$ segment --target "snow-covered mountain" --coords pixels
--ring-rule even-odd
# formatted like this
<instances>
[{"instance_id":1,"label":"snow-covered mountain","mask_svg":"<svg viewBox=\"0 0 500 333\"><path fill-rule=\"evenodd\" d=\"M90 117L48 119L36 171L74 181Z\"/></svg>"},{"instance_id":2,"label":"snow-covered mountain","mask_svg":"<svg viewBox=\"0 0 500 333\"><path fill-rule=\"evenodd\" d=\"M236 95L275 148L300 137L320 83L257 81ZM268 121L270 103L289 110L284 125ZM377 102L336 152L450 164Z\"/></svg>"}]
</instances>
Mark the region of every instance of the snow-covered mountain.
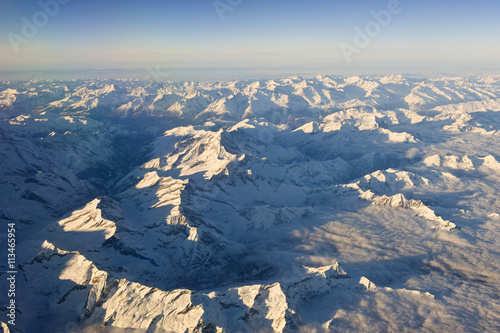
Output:
<instances>
[{"instance_id":1,"label":"snow-covered mountain","mask_svg":"<svg viewBox=\"0 0 500 333\"><path fill-rule=\"evenodd\" d=\"M0 219L3 225L15 222L17 249L17 325L7 325L7 308L0 304L2 331L25 332L117 332L359 332L446 331L469 332L500 331L500 256L500 201L500 76L488 75L464 78L418 79L403 76L287 78L282 80L238 81L221 83L173 82L163 83L132 80L14 81L0 83ZM0 289L8 290L5 262L1 262ZM1 232L2 251L6 251L6 227Z\"/></svg>"},{"instance_id":2,"label":"snow-covered mountain","mask_svg":"<svg viewBox=\"0 0 500 333\"><path fill-rule=\"evenodd\" d=\"M412 111L430 110L435 107L470 102L483 102L496 104L500 96L500 76L492 75L465 78L457 77L445 77L438 79L407 78L400 75L391 75L383 77L339 77L319 76L313 79L294 77L279 80L237 81L223 83L173 82L162 83L133 80L107 80L39 81L5 81L0 84L0 115L6 117L47 112L76 115L114 115L122 117L155 116L176 117L191 121L226 120L235 121L262 116L269 120L286 120L290 116L299 121L303 118L323 117L337 111L362 108L384 110L403 108ZM409 111L409 116L416 116Z\"/></svg>"}]
</instances>

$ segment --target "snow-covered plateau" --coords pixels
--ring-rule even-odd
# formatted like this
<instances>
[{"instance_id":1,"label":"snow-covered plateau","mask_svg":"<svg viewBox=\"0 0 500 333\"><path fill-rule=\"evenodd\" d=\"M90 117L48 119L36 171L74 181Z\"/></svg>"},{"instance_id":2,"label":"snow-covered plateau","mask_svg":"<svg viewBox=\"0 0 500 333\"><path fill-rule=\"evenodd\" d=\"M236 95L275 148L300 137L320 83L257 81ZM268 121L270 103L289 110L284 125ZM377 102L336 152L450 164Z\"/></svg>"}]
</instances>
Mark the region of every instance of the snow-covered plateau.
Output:
<instances>
[{"instance_id":1,"label":"snow-covered plateau","mask_svg":"<svg viewBox=\"0 0 500 333\"><path fill-rule=\"evenodd\" d=\"M287 79L214 83L182 82L149 82L137 80L0 81L0 307L1 332L10 332L413 332L500 332L500 76L421 78L393 75L357 77L319 76L315 78L291 77ZM15 325L10 324L9 296L8 227L15 224Z\"/></svg>"}]
</instances>

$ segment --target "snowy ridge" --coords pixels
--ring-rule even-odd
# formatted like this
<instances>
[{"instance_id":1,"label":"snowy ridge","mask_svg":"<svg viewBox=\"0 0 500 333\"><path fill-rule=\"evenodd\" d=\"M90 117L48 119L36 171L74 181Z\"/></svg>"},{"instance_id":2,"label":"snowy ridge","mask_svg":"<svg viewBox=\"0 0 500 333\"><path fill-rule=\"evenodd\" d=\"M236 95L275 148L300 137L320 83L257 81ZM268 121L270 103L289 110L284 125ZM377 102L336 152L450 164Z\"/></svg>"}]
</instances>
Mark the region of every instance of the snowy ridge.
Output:
<instances>
[{"instance_id":1,"label":"snowy ridge","mask_svg":"<svg viewBox=\"0 0 500 333\"><path fill-rule=\"evenodd\" d=\"M454 170L476 171L487 170L494 172L500 172L500 162L498 162L494 156L490 155L484 157L470 156L470 157L466 155L462 156L450 155L445 156L433 155L426 158L423 162L426 166L442 167Z\"/></svg>"},{"instance_id":2,"label":"snowy ridge","mask_svg":"<svg viewBox=\"0 0 500 333\"><path fill-rule=\"evenodd\" d=\"M428 207L424 205L422 201L418 200L407 200L403 194L397 194L390 197L385 196L379 197L372 197L371 199L375 205L386 206L398 208L402 208L411 209L415 211L417 215L425 218L432 221L434 221L439 224L433 227L440 228L444 229L449 230L456 228L456 224L452 222L444 220L442 217L436 215L434 211Z\"/></svg>"},{"instance_id":3,"label":"snowy ridge","mask_svg":"<svg viewBox=\"0 0 500 333\"><path fill-rule=\"evenodd\" d=\"M449 230L456 228L456 224L450 221L445 220L422 202L421 200L407 199L403 193L397 193L393 195L377 195L371 191L374 190L379 193L390 192L396 192L413 188L419 185L429 185L429 180L423 177L416 176L416 174L390 169L383 172L379 170L365 177L356 183L348 185L360 192L360 198L371 201L373 205L397 208L411 209L415 211L416 215L437 223L433 228L439 228Z\"/></svg>"},{"instance_id":4,"label":"snowy ridge","mask_svg":"<svg viewBox=\"0 0 500 333\"><path fill-rule=\"evenodd\" d=\"M95 199L89 203L81 210L76 211L69 217L58 222L59 225L63 227L64 231L82 231L84 232L101 231L105 232L105 238L107 239L114 235L116 228L116 224L112 221L103 218L101 209L97 207L101 203L102 199Z\"/></svg>"},{"instance_id":5,"label":"snowy ridge","mask_svg":"<svg viewBox=\"0 0 500 333\"><path fill-rule=\"evenodd\" d=\"M57 276L66 283L58 284L49 283L42 288L56 304L55 309L75 307L76 312L81 311L80 320L85 320L103 327L108 326L149 330L161 329L179 331L195 332L201 329L216 328L220 330L230 324L234 329L248 331L270 328L275 332L283 332L286 328L294 327L301 321L293 309L299 307L299 302L303 299L329 292L333 285L349 278L338 265L319 268L306 268L303 279L287 287L278 283L271 285L255 285L203 293L182 289L163 291L121 279L116 279L98 268L78 252L62 251L46 241L41 253L32 261L21 266L28 284L34 279L46 281ZM74 304L76 294L88 294L84 306ZM38 265L42 265L46 268L41 276L34 276ZM137 309L131 312L131 308Z\"/></svg>"}]
</instances>

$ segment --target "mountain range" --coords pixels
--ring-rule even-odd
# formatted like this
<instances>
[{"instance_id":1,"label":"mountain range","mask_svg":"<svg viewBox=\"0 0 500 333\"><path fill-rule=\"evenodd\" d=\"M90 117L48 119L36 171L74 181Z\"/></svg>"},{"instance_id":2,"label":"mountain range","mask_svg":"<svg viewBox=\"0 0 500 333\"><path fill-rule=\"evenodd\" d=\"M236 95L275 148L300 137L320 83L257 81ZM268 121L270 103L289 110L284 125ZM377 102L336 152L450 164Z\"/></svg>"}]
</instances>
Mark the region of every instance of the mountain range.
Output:
<instances>
[{"instance_id":1,"label":"mountain range","mask_svg":"<svg viewBox=\"0 0 500 333\"><path fill-rule=\"evenodd\" d=\"M16 225L17 325L7 325L7 308L0 304L3 332L351 332L500 332L500 153L500 74L469 77L420 78L391 75L356 77L319 76L314 78L292 77L278 80L238 81L212 83L98 79L57 81L0 81L0 222ZM0 290L8 289L6 260L0 264ZM2 249L7 257L7 227L0 231Z\"/></svg>"}]
</instances>

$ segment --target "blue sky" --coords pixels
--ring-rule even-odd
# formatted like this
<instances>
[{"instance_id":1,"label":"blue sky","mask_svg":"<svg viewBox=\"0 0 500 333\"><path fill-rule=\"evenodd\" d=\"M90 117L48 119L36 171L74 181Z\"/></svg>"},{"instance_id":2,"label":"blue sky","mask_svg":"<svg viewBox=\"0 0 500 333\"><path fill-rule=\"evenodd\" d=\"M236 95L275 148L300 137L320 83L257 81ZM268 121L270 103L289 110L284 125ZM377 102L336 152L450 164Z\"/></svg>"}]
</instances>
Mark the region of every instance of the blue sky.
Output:
<instances>
[{"instance_id":1,"label":"blue sky","mask_svg":"<svg viewBox=\"0 0 500 333\"><path fill-rule=\"evenodd\" d=\"M329 74L393 72L488 72L500 70L500 2L492 0L459 1L399 0L400 13L392 14L388 25L379 29L370 39L369 45L357 48L348 62L340 46L349 45L356 47L354 40L356 27L363 31L373 19L371 12L385 11L392 0L350 1L324 0L219 0L229 8L220 18L212 0L154 0L150 1L128 0L60 0L58 12L40 25L37 32L28 38L23 33L24 17L32 24L36 15L43 21L42 6L35 0L0 0L0 72L25 71L58 71L62 73L83 73L87 71L111 73L115 76L144 76L146 67L163 69L174 80L190 79L231 78L246 76L269 76L283 74ZM18 52L14 51L12 36L24 38L17 46ZM45 4L58 0L40 0Z\"/></svg>"}]
</instances>

